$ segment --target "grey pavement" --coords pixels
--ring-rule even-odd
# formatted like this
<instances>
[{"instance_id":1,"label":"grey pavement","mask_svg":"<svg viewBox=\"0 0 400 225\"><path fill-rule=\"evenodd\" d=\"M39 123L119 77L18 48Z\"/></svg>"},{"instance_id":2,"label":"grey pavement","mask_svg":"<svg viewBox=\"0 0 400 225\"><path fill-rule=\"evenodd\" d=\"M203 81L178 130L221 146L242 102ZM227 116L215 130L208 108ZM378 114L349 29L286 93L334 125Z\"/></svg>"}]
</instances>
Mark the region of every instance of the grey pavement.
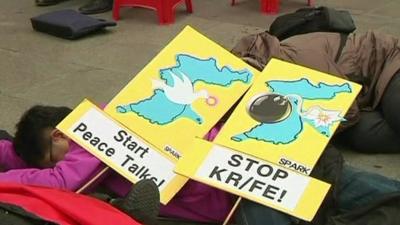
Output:
<instances>
[{"instance_id":1,"label":"grey pavement","mask_svg":"<svg viewBox=\"0 0 400 225\"><path fill-rule=\"evenodd\" d=\"M186 25L192 26L227 49L229 49L243 36L265 30L277 15L266 15L260 13L258 0L237 0L238 4L232 8L229 0L194 0L194 14L187 14L182 6L177 6L176 23L166 26L159 26L155 11L139 8L125 8L121 10L121 19L117 26L99 34L75 41L66 40L33 31L29 18L45 12L67 8L77 9L85 1L74 0L66 1L56 6L44 7L35 7L34 0L2 0L0 7L0 127L14 133L14 124L25 110L35 104L64 105L74 107L86 97L98 103L107 102L130 80ZM358 33L373 29L400 37L400 0L318 0L316 4L350 10L355 20ZM350 164L396 178L400 178L399 155L365 155L346 150L344 155ZM306 6L306 0L281 0L280 13L287 13ZM111 12L95 15L100 18L111 19Z\"/></svg>"}]
</instances>

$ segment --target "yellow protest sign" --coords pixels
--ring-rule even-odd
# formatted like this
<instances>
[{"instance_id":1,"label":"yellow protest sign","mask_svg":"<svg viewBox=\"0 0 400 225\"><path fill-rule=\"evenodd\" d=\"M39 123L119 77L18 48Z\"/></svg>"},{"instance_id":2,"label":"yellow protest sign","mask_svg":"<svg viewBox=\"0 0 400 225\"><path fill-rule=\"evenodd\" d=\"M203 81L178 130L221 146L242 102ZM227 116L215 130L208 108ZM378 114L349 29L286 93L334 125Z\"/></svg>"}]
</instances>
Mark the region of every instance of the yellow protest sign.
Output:
<instances>
[{"instance_id":1,"label":"yellow protest sign","mask_svg":"<svg viewBox=\"0 0 400 225\"><path fill-rule=\"evenodd\" d=\"M114 120L88 100L84 100L81 104L74 109L56 128L60 130L67 135L73 140L127 179L134 183L141 179L150 179L154 181L158 187L160 192L160 200L164 205L175 195L187 180L185 177L178 175L173 172L176 160L171 160L169 156L163 151L161 152L156 148L125 127Z\"/></svg>"},{"instance_id":2,"label":"yellow protest sign","mask_svg":"<svg viewBox=\"0 0 400 225\"><path fill-rule=\"evenodd\" d=\"M249 66L240 59L196 31L190 27L186 27L183 31L172 40L153 60L128 83L122 91L115 96L105 109L107 113L156 147L169 153L176 158L183 154L185 149L190 149L187 145L191 143L192 138L196 136L204 136L211 128L251 85L253 79L259 72Z\"/></svg>"},{"instance_id":3,"label":"yellow protest sign","mask_svg":"<svg viewBox=\"0 0 400 225\"><path fill-rule=\"evenodd\" d=\"M214 142L277 164L304 174L309 175L313 167L332 136L339 123L344 120L344 115L360 91L361 86L352 82L311 69L279 60L272 59L253 84L220 132Z\"/></svg>"},{"instance_id":4,"label":"yellow protest sign","mask_svg":"<svg viewBox=\"0 0 400 225\"><path fill-rule=\"evenodd\" d=\"M209 142L199 139L195 139L191 146L191 152L184 155L179 161L174 171L190 178L224 190L259 203L276 209L304 220L311 221L329 189L330 185L316 179L306 176L300 174L255 157Z\"/></svg>"}]
</instances>

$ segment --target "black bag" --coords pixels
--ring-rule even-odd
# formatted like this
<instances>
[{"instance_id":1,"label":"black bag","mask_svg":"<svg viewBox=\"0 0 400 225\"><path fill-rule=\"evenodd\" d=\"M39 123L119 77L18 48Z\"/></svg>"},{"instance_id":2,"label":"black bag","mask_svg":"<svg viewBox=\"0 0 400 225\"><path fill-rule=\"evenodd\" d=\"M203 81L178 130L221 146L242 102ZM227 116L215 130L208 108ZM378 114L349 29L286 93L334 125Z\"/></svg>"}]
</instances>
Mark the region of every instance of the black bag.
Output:
<instances>
[{"instance_id":1,"label":"black bag","mask_svg":"<svg viewBox=\"0 0 400 225\"><path fill-rule=\"evenodd\" d=\"M73 10L60 10L40 15L36 17L31 18L32 27L36 30L42 32L46 33L63 38L70 39L76 39L88 34L102 29L108 26L114 26L117 24L112 21L107 21L100 19L93 18L79 13Z\"/></svg>"},{"instance_id":2,"label":"black bag","mask_svg":"<svg viewBox=\"0 0 400 225\"><path fill-rule=\"evenodd\" d=\"M291 36L313 32L335 32L339 33L348 34L352 32L356 29L353 19L348 11L340 10L336 10L331 8L325 7L319 7L317 8L303 8L298 10L293 13L286 14L278 17L274 20L270 26L269 33L275 36L280 40L283 40Z\"/></svg>"}]
</instances>

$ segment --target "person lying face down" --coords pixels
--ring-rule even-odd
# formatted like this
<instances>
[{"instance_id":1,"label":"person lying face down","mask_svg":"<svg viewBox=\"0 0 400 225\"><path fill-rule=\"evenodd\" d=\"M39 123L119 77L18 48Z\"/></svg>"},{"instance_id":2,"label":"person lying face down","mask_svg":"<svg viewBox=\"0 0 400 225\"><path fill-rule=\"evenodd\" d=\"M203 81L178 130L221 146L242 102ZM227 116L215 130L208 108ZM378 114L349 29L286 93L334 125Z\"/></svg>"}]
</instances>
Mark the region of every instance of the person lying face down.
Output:
<instances>
[{"instance_id":1,"label":"person lying face down","mask_svg":"<svg viewBox=\"0 0 400 225\"><path fill-rule=\"evenodd\" d=\"M365 33L353 33L344 38L340 33L326 32L314 32L290 37L282 41L267 32L249 35L241 39L234 47L231 52L256 68L262 71L271 58L276 58L317 70L361 84L363 87L356 100L345 116L346 121L341 122L337 134L342 143L357 151L371 153L400 153L400 121L397 111L397 107L400 103L400 42L398 37L374 31L369 31ZM383 149L380 143L386 143Z\"/></svg>"},{"instance_id":2,"label":"person lying face down","mask_svg":"<svg viewBox=\"0 0 400 225\"><path fill-rule=\"evenodd\" d=\"M14 145L16 153L30 166L41 168L50 168L55 166L57 162L62 160L69 149L69 145L70 139L60 131L55 128L58 123L69 114L72 110L67 107L41 106L34 106L24 113L17 125L17 129L14 141Z\"/></svg>"},{"instance_id":3,"label":"person lying face down","mask_svg":"<svg viewBox=\"0 0 400 225\"><path fill-rule=\"evenodd\" d=\"M0 182L10 182L51 187L73 191L78 190L106 167L102 162L54 127L67 116L72 110L66 107L42 106L34 106L23 115L18 123L14 143L8 140L0 140L0 166L4 167L7 172L0 172ZM188 181L167 205L160 205L160 215L163 216L201 222L210 222L223 221L232 206L232 195L228 193L194 181ZM90 192L98 187L106 188L117 197L128 196L132 188L132 183L114 171L110 171L98 179L86 192ZM206 138L211 141L222 127L217 126L210 131Z\"/></svg>"}]
</instances>

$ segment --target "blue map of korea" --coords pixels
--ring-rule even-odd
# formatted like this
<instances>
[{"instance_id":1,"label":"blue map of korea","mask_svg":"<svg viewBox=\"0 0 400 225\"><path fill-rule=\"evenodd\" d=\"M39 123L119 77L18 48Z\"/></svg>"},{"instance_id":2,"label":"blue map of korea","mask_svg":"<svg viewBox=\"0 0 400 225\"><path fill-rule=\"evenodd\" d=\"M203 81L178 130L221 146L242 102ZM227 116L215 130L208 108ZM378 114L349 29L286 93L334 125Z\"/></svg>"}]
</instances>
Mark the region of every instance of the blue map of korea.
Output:
<instances>
[{"instance_id":1,"label":"blue map of korea","mask_svg":"<svg viewBox=\"0 0 400 225\"><path fill-rule=\"evenodd\" d=\"M169 87L174 87L174 80L171 74L174 74L182 79L181 74L185 74L193 85L197 82L203 82L207 84L228 87L235 82L249 83L253 76L249 70L245 69L238 71L233 70L227 66L223 66L222 68L218 68L216 58L201 59L187 54L178 54L176 58L177 63L176 66L160 70L160 77ZM163 125L168 124L180 118L187 118L199 124L203 124L203 117L200 115L193 109L191 104L180 104L170 101L162 89L155 89L152 95L145 99L127 104L117 106L117 112L124 113L133 112L154 124Z\"/></svg>"},{"instance_id":2,"label":"blue map of korea","mask_svg":"<svg viewBox=\"0 0 400 225\"><path fill-rule=\"evenodd\" d=\"M339 93L351 93L351 87L347 82L340 85L331 85L320 82L319 84L313 85L306 77L301 79L292 81L287 81L275 80L266 82L266 84L273 93L277 93L284 96L288 96L288 99L293 107L293 109L288 117L284 120L274 123L261 123L247 131L231 137L232 140L240 142L249 139L255 139L259 141L270 142L274 144L287 144L296 140L303 129L303 120L313 126L322 134L328 134L330 128L324 127L315 127L315 125L312 121L302 118L300 114L302 105L301 104L302 99L307 100L331 100ZM299 96L301 99L294 96Z\"/></svg>"}]
</instances>

